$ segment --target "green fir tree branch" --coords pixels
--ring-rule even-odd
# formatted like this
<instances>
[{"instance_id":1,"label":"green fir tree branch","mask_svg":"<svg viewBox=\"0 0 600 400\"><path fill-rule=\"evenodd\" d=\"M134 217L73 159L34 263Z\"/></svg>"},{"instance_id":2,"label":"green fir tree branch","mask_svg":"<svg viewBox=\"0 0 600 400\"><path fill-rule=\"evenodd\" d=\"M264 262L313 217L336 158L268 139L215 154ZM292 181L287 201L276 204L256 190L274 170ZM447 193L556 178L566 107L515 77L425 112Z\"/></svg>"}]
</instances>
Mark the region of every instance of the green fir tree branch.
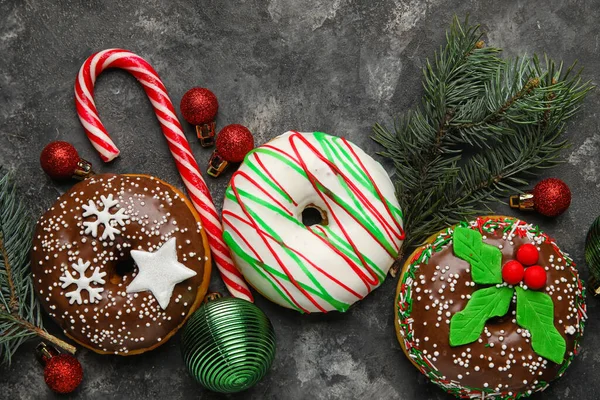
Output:
<instances>
[{"instance_id":1,"label":"green fir tree branch","mask_svg":"<svg viewBox=\"0 0 600 400\"><path fill-rule=\"evenodd\" d=\"M586 95L593 88L589 82L583 82L572 66L564 71L562 63L558 65L546 57L542 61L537 57L504 60L498 57L500 49L485 46L478 26L468 24L467 19L463 24L455 17L446 36L447 43L423 69L423 95L421 106L400 116L391 130L378 123L373 128L373 138L385 148L380 154L391 160L395 168L392 178L395 182L398 199L406 217L404 222L407 233L403 251L423 243L430 235L450 225L489 211L489 203L502 200L510 193L519 192L540 170L554 166L561 162L559 152L568 145L561 137L568 119L576 113Z\"/></svg>"},{"instance_id":2,"label":"green fir tree branch","mask_svg":"<svg viewBox=\"0 0 600 400\"><path fill-rule=\"evenodd\" d=\"M23 204L19 201L15 186L9 174L0 171L0 355L2 363L10 364L12 357L21 344L26 340L36 336L40 337L69 352L74 353L76 349L67 343L49 334L43 329L41 309L35 295L29 265L29 255L33 231L33 222Z\"/></svg>"}]
</instances>

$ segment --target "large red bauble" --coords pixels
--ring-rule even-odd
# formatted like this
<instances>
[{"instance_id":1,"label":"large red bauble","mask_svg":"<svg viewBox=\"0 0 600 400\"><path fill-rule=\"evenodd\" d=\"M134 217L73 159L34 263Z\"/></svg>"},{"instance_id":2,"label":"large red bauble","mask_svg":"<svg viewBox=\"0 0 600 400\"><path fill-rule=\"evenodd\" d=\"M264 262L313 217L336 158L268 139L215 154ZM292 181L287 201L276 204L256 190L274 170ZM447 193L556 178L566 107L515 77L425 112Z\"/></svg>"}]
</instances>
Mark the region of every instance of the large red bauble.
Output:
<instances>
[{"instance_id":1,"label":"large red bauble","mask_svg":"<svg viewBox=\"0 0 600 400\"><path fill-rule=\"evenodd\" d=\"M213 92L208 89L199 87L194 87L185 93L180 102L180 110L185 120L192 125L201 125L213 122L218 111L218 102L216 97Z\"/></svg>"},{"instance_id":2,"label":"large red bauble","mask_svg":"<svg viewBox=\"0 0 600 400\"><path fill-rule=\"evenodd\" d=\"M517 285L523 279L524 275L524 267L520 262L515 260L511 260L504 264L502 268L502 277L505 282L511 285Z\"/></svg>"},{"instance_id":3,"label":"large red bauble","mask_svg":"<svg viewBox=\"0 0 600 400\"><path fill-rule=\"evenodd\" d=\"M44 379L49 388L55 392L64 394L72 392L78 387L82 380L83 376L83 370L78 360L74 357L68 354L60 354L50 358L47 362L44 369Z\"/></svg>"},{"instance_id":4,"label":"large red bauble","mask_svg":"<svg viewBox=\"0 0 600 400\"><path fill-rule=\"evenodd\" d=\"M545 216L554 217L559 215L566 211L571 202L571 192L569 188L562 180L555 178L548 178L541 181L534 187L533 192L534 209Z\"/></svg>"},{"instance_id":5,"label":"large red bauble","mask_svg":"<svg viewBox=\"0 0 600 400\"><path fill-rule=\"evenodd\" d=\"M66 179L71 178L77 169L80 158L77 151L70 143L63 141L56 141L48 144L42 151L40 157L41 168L53 179Z\"/></svg>"},{"instance_id":6,"label":"large red bauble","mask_svg":"<svg viewBox=\"0 0 600 400\"><path fill-rule=\"evenodd\" d=\"M520 246L517 251L516 256L517 260L524 265L529 266L536 264L538 261L539 256L539 252L535 245L528 243Z\"/></svg>"},{"instance_id":7,"label":"large red bauble","mask_svg":"<svg viewBox=\"0 0 600 400\"><path fill-rule=\"evenodd\" d=\"M545 286L547 277L546 272L543 267L537 265L529 267L525 270L524 282L527 287L534 290L538 290Z\"/></svg>"},{"instance_id":8,"label":"large red bauble","mask_svg":"<svg viewBox=\"0 0 600 400\"><path fill-rule=\"evenodd\" d=\"M254 139L252 134L245 126L238 124L232 124L226 126L218 133L215 144L217 153L225 160L229 162L241 162L249 151L251 151L254 147Z\"/></svg>"}]
</instances>

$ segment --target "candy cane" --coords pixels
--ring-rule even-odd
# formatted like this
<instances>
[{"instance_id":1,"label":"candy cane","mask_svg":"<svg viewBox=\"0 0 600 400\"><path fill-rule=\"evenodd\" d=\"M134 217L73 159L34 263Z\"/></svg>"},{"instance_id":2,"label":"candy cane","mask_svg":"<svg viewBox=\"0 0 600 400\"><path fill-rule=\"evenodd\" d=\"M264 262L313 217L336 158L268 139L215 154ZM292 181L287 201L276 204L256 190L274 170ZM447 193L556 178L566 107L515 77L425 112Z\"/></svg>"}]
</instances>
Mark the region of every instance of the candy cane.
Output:
<instances>
[{"instance_id":1,"label":"candy cane","mask_svg":"<svg viewBox=\"0 0 600 400\"><path fill-rule=\"evenodd\" d=\"M98 115L93 96L94 85L98 75L107 68L121 68L132 74L142 85L153 107L179 172L194 206L198 212L207 235L212 254L226 287L233 296L253 301L252 295L245 283L241 274L233 264L229 251L222 238L222 226L207 186L201 175L198 165L192 153L165 87L158 75L149 63L137 55L123 49L108 49L94 54L85 61L80 70L75 83L75 93L77 113L88 137L104 161L109 162L118 156L120 152L109 136Z\"/></svg>"}]
</instances>

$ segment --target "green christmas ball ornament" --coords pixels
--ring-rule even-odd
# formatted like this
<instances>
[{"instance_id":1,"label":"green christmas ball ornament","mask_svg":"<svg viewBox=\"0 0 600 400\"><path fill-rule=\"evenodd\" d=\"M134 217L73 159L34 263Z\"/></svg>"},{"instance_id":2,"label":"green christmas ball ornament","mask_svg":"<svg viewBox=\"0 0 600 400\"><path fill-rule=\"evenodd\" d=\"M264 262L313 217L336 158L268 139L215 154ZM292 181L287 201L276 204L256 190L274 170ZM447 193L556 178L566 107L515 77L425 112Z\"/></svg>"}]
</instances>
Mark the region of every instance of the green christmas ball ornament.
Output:
<instances>
[{"instance_id":1,"label":"green christmas ball ornament","mask_svg":"<svg viewBox=\"0 0 600 400\"><path fill-rule=\"evenodd\" d=\"M591 287L595 296L600 295L600 216L593 223L589 229L586 240L585 247L585 255L586 261L590 275L588 279L588 287Z\"/></svg>"},{"instance_id":2,"label":"green christmas ball ornament","mask_svg":"<svg viewBox=\"0 0 600 400\"><path fill-rule=\"evenodd\" d=\"M274 359L276 346L274 330L270 321L260 309L248 301L232 297L222 297L217 294L207 295L207 300L191 317L182 330L182 354L190 374L202 385L212 391L223 393L235 393L252 387L266 375Z\"/></svg>"}]
</instances>

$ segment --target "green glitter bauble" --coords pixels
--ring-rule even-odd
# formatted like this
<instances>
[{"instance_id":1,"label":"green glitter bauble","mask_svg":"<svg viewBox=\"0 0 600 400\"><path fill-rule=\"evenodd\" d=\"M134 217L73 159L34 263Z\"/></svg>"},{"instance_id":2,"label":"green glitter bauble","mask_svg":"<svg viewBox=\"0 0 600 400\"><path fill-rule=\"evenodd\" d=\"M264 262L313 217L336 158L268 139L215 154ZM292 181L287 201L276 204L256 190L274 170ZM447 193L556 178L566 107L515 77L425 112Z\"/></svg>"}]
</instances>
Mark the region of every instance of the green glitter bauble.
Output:
<instances>
[{"instance_id":1,"label":"green glitter bauble","mask_svg":"<svg viewBox=\"0 0 600 400\"><path fill-rule=\"evenodd\" d=\"M598 217L590 227L586 238L585 249L585 256L587 265L590 273L589 284L596 295L600 294L600 217Z\"/></svg>"},{"instance_id":2,"label":"green glitter bauble","mask_svg":"<svg viewBox=\"0 0 600 400\"><path fill-rule=\"evenodd\" d=\"M182 330L182 351L184 360L192 376L202 385L212 391L223 393L234 393L250 388L265 376L271 365L275 355L275 336L271 322L260 309L248 301L231 297L210 300L200 307L191 317Z\"/></svg>"}]
</instances>

